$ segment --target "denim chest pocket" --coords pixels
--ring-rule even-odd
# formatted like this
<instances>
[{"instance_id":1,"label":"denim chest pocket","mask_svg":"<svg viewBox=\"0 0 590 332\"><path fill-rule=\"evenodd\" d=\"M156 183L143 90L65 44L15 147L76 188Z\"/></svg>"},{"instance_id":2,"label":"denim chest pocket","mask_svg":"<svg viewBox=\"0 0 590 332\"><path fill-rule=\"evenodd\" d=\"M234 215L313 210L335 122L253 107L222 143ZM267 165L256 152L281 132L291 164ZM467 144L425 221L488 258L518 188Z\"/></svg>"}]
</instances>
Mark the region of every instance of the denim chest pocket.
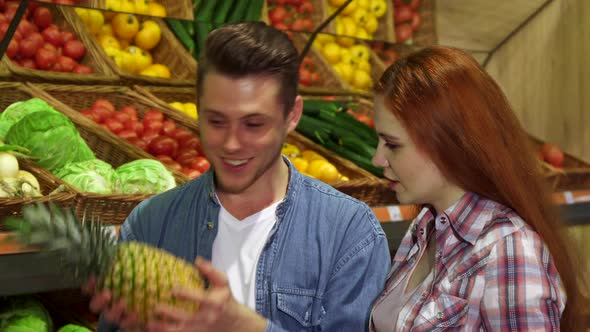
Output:
<instances>
[{"instance_id":1,"label":"denim chest pocket","mask_svg":"<svg viewBox=\"0 0 590 332\"><path fill-rule=\"evenodd\" d=\"M288 315L299 323L303 327L307 328L319 325L326 312L322 304L321 298L315 296L315 291L301 290L297 290L280 290L276 291L277 303L278 310Z\"/></svg>"},{"instance_id":2,"label":"denim chest pocket","mask_svg":"<svg viewBox=\"0 0 590 332\"><path fill-rule=\"evenodd\" d=\"M418 316L414 319L412 331L457 331L460 327L464 326L469 307L467 300L441 292L438 296L429 298L423 305Z\"/></svg>"}]
</instances>

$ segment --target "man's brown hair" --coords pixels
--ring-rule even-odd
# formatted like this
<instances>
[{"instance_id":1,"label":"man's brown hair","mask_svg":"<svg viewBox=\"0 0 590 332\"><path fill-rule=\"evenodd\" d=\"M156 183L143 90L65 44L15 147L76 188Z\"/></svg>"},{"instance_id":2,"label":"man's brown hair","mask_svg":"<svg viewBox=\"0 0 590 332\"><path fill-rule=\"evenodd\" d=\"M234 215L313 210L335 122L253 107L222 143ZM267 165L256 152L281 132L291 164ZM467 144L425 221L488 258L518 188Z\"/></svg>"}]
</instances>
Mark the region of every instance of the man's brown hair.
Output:
<instances>
[{"instance_id":1,"label":"man's brown hair","mask_svg":"<svg viewBox=\"0 0 590 332\"><path fill-rule=\"evenodd\" d=\"M244 22L240 23L225 25L212 31L206 41L206 45L199 62L197 77L197 93L200 97L202 93L202 84L207 74L212 71L232 77L239 78L251 75L258 75L275 77L280 85L280 102L284 105L285 115L292 109L296 97L299 78L299 67L300 63L298 51L286 34L262 22Z\"/></svg>"}]
</instances>

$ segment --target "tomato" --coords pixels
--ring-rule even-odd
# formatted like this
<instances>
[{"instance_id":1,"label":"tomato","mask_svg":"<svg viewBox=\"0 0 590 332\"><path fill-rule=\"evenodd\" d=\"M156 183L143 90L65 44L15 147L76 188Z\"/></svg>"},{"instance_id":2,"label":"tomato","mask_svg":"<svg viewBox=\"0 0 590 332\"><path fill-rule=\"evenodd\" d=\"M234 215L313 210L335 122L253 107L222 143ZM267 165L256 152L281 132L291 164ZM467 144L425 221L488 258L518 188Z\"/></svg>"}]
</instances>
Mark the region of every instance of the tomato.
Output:
<instances>
[{"instance_id":1,"label":"tomato","mask_svg":"<svg viewBox=\"0 0 590 332\"><path fill-rule=\"evenodd\" d=\"M123 130L124 128L123 124L117 120L111 117L104 120L104 124L108 127L110 131L116 134L117 133Z\"/></svg>"},{"instance_id":2,"label":"tomato","mask_svg":"<svg viewBox=\"0 0 590 332\"><path fill-rule=\"evenodd\" d=\"M80 113L94 122L99 123L99 117L93 110L87 109L89 110L84 110L80 112Z\"/></svg>"},{"instance_id":3,"label":"tomato","mask_svg":"<svg viewBox=\"0 0 590 332\"><path fill-rule=\"evenodd\" d=\"M170 136L174 138L178 141L180 142L189 138L190 137L194 136L191 132L186 129L182 128L178 128L174 130Z\"/></svg>"},{"instance_id":4,"label":"tomato","mask_svg":"<svg viewBox=\"0 0 590 332\"><path fill-rule=\"evenodd\" d=\"M44 7L39 7L34 10L33 17L33 21L36 26L41 29L45 29L47 27L51 24L53 20L51 11L48 8Z\"/></svg>"},{"instance_id":5,"label":"tomato","mask_svg":"<svg viewBox=\"0 0 590 332\"><path fill-rule=\"evenodd\" d=\"M32 40L36 43L37 47L38 48L42 47L45 42L41 33L37 32L33 32L26 37L31 40Z\"/></svg>"},{"instance_id":6,"label":"tomato","mask_svg":"<svg viewBox=\"0 0 590 332\"><path fill-rule=\"evenodd\" d=\"M35 29L33 24L32 24L28 21L26 19L22 19L19 23L17 27L17 31L23 36L21 37L25 37L34 32Z\"/></svg>"},{"instance_id":7,"label":"tomato","mask_svg":"<svg viewBox=\"0 0 590 332\"><path fill-rule=\"evenodd\" d=\"M10 41L6 51L7 56L11 59L15 59L19 51L19 44L16 40L12 39Z\"/></svg>"},{"instance_id":8,"label":"tomato","mask_svg":"<svg viewBox=\"0 0 590 332\"><path fill-rule=\"evenodd\" d=\"M287 14L287 10L282 6L277 6L268 13L269 19L273 25L275 24L282 23L285 18Z\"/></svg>"},{"instance_id":9,"label":"tomato","mask_svg":"<svg viewBox=\"0 0 590 332\"><path fill-rule=\"evenodd\" d=\"M78 64L74 69L72 72L78 74L91 74L93 73L93 69L91 67L84 65Z\"/></svg>"},{"instance_id":10,"label":"tomato","mask_svg":"<svg viewBox=\"0 0 590 332\"><path fill-rule=\"evenodd\" d=\"M176 125L174 121L168 120L167 120L162 123L163 124L162 129L162 133L167 135L170 136L171 136L172 132L176 129Z\"/></svg>"},{"instance_id":11,"label":"tomato","mask_svg":"<svg viewBox=\"0 0 590 332\"><path fill-rule=\"evenodd\" d=\"M414 32L420 27L421 23L421 17L419 13L417 12L416 11L413 15L411 22L411 26Z\"/></svg>"},{"instance_id":12,"label":"tomato","mask_svg":"<svg viewBox=\"0 0 590 332\"><path fill-rule=\"evenodd\" d=\"M192 136L185 139L181 140L178 141L182 149L183 148L191 148L196 149L200 148L200 140L196 136Z\"/></svg>"},{"instance_id":13,"label":"tomato","mask_svg":"<svg viewBox=\"0 0 590 332\"><path fill-rule=\"evenodd\" d=\"M300 13L304 13L311 14L313 10L313 4L310 2L305 2L298 6L297 11Z\"/></svg>"},{"instance_id":14,"label":"tomato","mask_svg":"<svg viewBox=\"0 0 590 332\"><path fill-rule=\"evenodd\" d=\"M183 170L183 174L184 174L191 179L193 179L198 178L198 177L203 174L199 171L194 169L189 169L191 168Z\"/></svg>"},{"instance_id":15,"label":"tomato","mask_svg":"<svg viewBox=\"0 0 590 332\"><path fill-rule=\"evenodd\" d=\"M311 74L311 77L312 85L321 85L321 78L319 74L315 72Z\"/></svg>"},{"instance_id":16,"label":"tomato","mask_svg":"<svg viewBox=\"0 0 590 332\"><path fill-rule=\"evenodd\" d=\"M195 161L197 156L199 156L199 154L197 150L190 148L181 148L183 149L179 150L177 155L175 159L182 165L185 166L189 166Z\"/></svg>"},{"instance_id":17,"label":"tomato","mask_svg":"<svg viewBox=\"0 0 590 332\"><path fill-rule=\"evenodd\" d=\"M141 139L137 137L130 137L128 140L130 143L143 150L147 152L148 152L148 146L146 142Z\"/></svg>"},{"instance_id":18,"label":"tomato","mask_svg":"<svg viewBox=\"0 0 590 332\"><path fill-rule=\"evenodd\" d=\"M550 164L555 167L561 167L563 164L565 158L564 154L561 150L556 144L550 143L546 143L541 147L541 151L544 160Z\"/></svg>"},{"instance_id":19,"label":"tomato","mask_svg":"<svg viewBox=\"0 0 590 332\"><path fill-rule=\"evenodd\" d=\"M411 0L409 5L412 9L413 11L417 11L420 6L420 0Z\"/></svg>"},{"instance_id":20,"label":"tomato","mask_svg":"<svg viewBox=\"0 0 590 332\"><path fill-rule=\"evenodd\" d=\"M157 155L156 157L160 162L164 163L164 164L168 162L172 162L174 161L170 156L166 155Z\"/></svg>"},{"instance_id":21,"label":"tomato","mask_svg":"<svg viewBox=\"0 0 590 332\"><path fill-rule=\"evenodd\" d=\"M300 75L299 83L306 86L310 86L312 82L311 72L308 70L303 68L299 70L299 77Z\"/></svg>"},{"instance_id":22,"label":"tomato","mask_svg":"<svg viewBox=\"0 0 590 332\"><path fill-rule=\"evenodd\" d=\"M50 43L54 45L55 47L59 47L63 45L63 41L61 32L56 28L50 27L44 29L41 33L45 41Z\"/></svg>"},{"instance_id":23,"label":"tomato","mask_svg":"<svg viewBox=\"0 0 590 332\"><path fill-rule=\"evenodd\" d=\"M156 109L152 109L145 113L144 117L143 115L143 120L144 122L147 120L153 120L164 121L164 116L162 112Z\"/></svg>"},{"instance_id":24,"label":"tomato","mask_svg":"<svg viewBox=\"0 0 590 332\"><path fill-rule=\"evenodd\" d=\"M32 58L35 54L39 48L38 44L36 41L31 38L26 38L22 40L21 40L19 44L18 45L18 50L17 54L21 56L19 57L26 58Z\"/></svg>"},{"instance_id":25,"label":"tomato","mask_svg":"<svg viewBox=\"0 0 590 332\"><path fill-rule=\"evenodd\" d=\"M412 28L410 24L408 23L404 23L395 26L395 30L396 40L397 43L402 43L406 41L411 38L412 34Z\"/></svg>"},{"instance_id":26,"label":"tomato","mask_svg":"<svg viewBox=\"0 0 590 332\"><path fill-rule=\"evenodd\" d=\"M364 114L354 114L353 116L360 122L364 123L373 128L374 128L374 123L372 119L368 116Z\"/></svg>"},{"instance_id":27,"label":"tomato","mask_svg":"<svg viewBox=\"0 0 590 332\"><path fill-rule=\"evenodd\" d=\"M62 33L62 37L61 37L64 44L67 42L76 38L74 34L72 32L68 31L63 31Z\"/></svg>"},{"instance_id":28,"label":"tomato","mask_svg":"<svg viewBox=\"0 0 590 332\"><path fill-rule=\"evenodd\" d=\"M135 131L123 129L117 133L118 136L128 140L129 139L133 137L133 138L137 138L138 137L136 132Z\"/></svg>"},{"instance_id":29,"label":"tomato","mask_svg":"<svg viewBox=\"0 0 590 332\"><path fill-rule=\"evenodd\" d=\"M64 54L78 61L85 55L86 51L86 49L82 42L78 40L71 40L64 44L63 49Z\"/></svg>"},{"instance_id":30,"label":"tomato","mask_svg":"<svg viewBox=\"0 0 590 332\"><path fill-rule=\"evenodd\" d=\"M119 112L114 112L114 114L110 117L117 119L119 122L124 123L129 120L131 119L129 115L125 113Z\"/></svg>"},{"instance_id":31,"label":"tomato","mask_svg":"<svg viewBox=\"0 0 590 332\"><path fill-rule=\"evenodd\" d=\"M103 123L106 119L110 118L113 113L114 112L102 106L98 105L94 105L89 109L96 114L99 121L97 122Z\"/></svg>"},{"instance_id":32,"label":"tomato","mask_svg":"<svg viewBox=\"0 0 590 332\"><path fill-rule=\"evenodd\" d=\"M57 60L57 56L56 52L53 51L48 48L39 48L35 54L35 61L38 69L48 70L52 68L55 64Z\"/></svg>"},{"instance_id":33,"label":"tomato","mask_svg":"<svg viewBox=\"0 0 590 332\"><path fill-rule=\"evenodd\" d=\"M398 25L402 23L405 23L412 20L413 13L412 9L408 6L400 6L394 10L394 22L397 26Z\"/></svg>"},{"instance_id":34,"label":"tomato","mask_svg":"<svg viewBox=\"0 0 590 332\"><path fill-rule=\"evenodd\" d=\"M195 161L191 164L191 168L200 171L201 173L205 173L210 167L210 163L206 158L202 156L198 156Z\"/></svg>"},{"instance_id":35,"label":"tomato","mask_svg":"<svg viewBox=\"0 0 590 332\"><path fill-rule=\"evenodd\" d=\"M99 107L99 106L113 112L116 110L114 105L108 100L103 98L99 98L92 104L91 108Z\"/></svg>"},{"instance_id":36,"label":"tomato","mask_svg":"<svg viewBox=\"0 0 590 332\"><path fill-rule=\"evenodd\" d=\"M71 58L63 55L58 57L56 65L60 65L59 66L62 72L72 72L77 63Z\"/></svg>"},{"instance_id":37,"label":"tomato","mask_svg":"<svg viewBox=\"0 0 590 332\"><path fill-rule=\"evenodd\" d=\"M125 129L126 129L135 131L138 137L142 136L144 131L144 127L142 123L134 120L132 119L130 119L124 122L124 124Z\"/></svg>"},{"instance_id":38,"label":"tomato","mask_svg":"<svg viewBox=\"0 0 590 332\"><path fill-rule=\"evenodd\" d=\"M159 136L159 131L150 130L146 130L144 126L144 131L142 136L140 138L148 144L155 138Z\"/></svg>"},{"instance_id":39,"label":"tomato","mask_svg":"<svg viewBox=\"0 0 590 332\"><path fill-rule=\"evenodd\" d=\"M168 167L179 172L183 171L182 170L182 166L179 163L175 161L170 161L172 162L165 162L164 164Z\"/></svg>"},{"instance_id":40,"label":"tomato","mask_svg":"<svg viewBox=\"0 0 590 332\"><path fill-rule=\"evenodd\" d=\"M299 18L298 18L294 20L290 27L291 30L298 31L303 31L305 28L305 24L303 19Z\"/></svg>"},{"instance_id":41,"label":"tomato","mask_svg":"<svg viewBox=\"0 0 590 332\"><path fill-rule=\"evenodd\" d=\"M145 129L147 130L151 130L159 132L161 132L161 131L163 127L163 122L159 120L155 119L151 119L145 120L145 118L144 117L143 124Z\"/></svg>"},{"instance_id":42,"label":"tomato","mask_svg":"<svg viewBox=\"0 0 590 332\"><path fill-rule=\"evenodd\" d=\"M138 119L138 113L135 107L127 105L128 106L124 106L118 111L120 112L129 115L129 118L134 120L137 121Z\"/></svg>"},{"instance_id":43,"label":"tomato","mask_svg":"<svg viewBox=\"0 0 590 332\"><path fill-rule=\"evenodd\" d=\"M11 22L14 17L16 13L17 8L7 8L7 9L4 13L5 16L9 23L10 22Z\"/></svg>"},{"instance_id":44,"label":"tomato","mask_svg":"<svg viewBox=\"0 0 590 332\"><path fill-rule=\"evenodd\" d=\"M149 146L149 150L151 154L157 155L164 154L169 156L173 158L176 156L178 148L178 143L174 139L170 137L165 135L161 135L156 137L150 141Z\"/></svg>"},{"instance_id":45,"label":"tomato","mask_svg":"<svg viewBox=\"0 0 590 332\"><path fill-rule=\"evenodd\" d=\"M37 69L35 62L33 59L21 59L19 65L24 68L32 69L33 70Z\"/></svg>"}]
</instances>

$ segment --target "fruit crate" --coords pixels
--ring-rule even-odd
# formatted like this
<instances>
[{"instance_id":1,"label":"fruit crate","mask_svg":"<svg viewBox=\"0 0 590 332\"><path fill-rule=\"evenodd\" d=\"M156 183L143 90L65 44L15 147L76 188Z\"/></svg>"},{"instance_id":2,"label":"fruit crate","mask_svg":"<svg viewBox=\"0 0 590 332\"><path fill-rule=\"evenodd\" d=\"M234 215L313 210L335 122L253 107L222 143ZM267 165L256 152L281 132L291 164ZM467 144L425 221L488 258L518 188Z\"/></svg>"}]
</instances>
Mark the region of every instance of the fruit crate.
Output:
<instances>
[{"instance_id":1,"label":"fruit crate","mask_svg":"<svg viewBox=\"0 0 590 332\"><path fill-rule=\"evenodd\" d=\"M276 0L266 0L264 3L263 21L268 24L273 26L280 30L293 31L299 31L312 32L323 22L326 16L325 13L324 3L320 1L301 2L292 4L287 2ZM307 21L311 20L311 24L305 23ZM311 4L311 12L309 12L309 7ZM302 22L297 22L298 19Z\"/></svg>"},{"instance_id":2,"label":"fruit crate","mask_svg":"<svg viewBox=\"0 0 590 332\"><path fill-rule=\"evenodd\" d=\"M93 37L84 31L80 31L79 26L82 24L78 17L71 17L66 13L74 9L63 6L56 6L52 4L43 3L38 5L49 9L53 18L53 24L57 25L62 31L71 31L84 45L86 49L86 53L78 63L91 67L95 73L89 74L80 74L61 72L32 69L19 66L6 56L2 58L2 63L6 68L9 73L11 81L46 82L80 84L108 84L116 82L119 78L100 55L97 45L92 39Z\"/></svg>"},{"instance_id":3,"label":"fruit crate","mask_svg":"<svg viewBox=\"0 0 590 332\"><path fill-rule=\"evenodd\" d=\"M421 3L418 9L418 11L421 17L421 25L412 36L411 43L416 45L427 46L436 45L438 41L436 30L436 20L435 22L436 15L435 0L421 0Z\"/></svg>"},{"instance_id":4,"label":"fruit crate","mask_svg":"<svg viewBox=\"0 0 590 332\"><path fill-rule=\"evenodd\" d=\"M162 110L166 110L169 117L189 128L197 132L198 130L198 126L197 119L194 119L187 115L173 108L168 104L176 101L184 103L189 102L197 103L196 91L195 87L174 87L152 86L134 86L134 91L158 105Z\"/></svg>"},{"instance_id":5,"label":"fruit crate","mask_svg":"<svg viewBox=\"0 0 590 332\"><path fill-rule=\"evenodd\" d=\"M377 19L377 28L372 37L366 38L366 40L378 40L388 42L395 42L395 37L393 21L393 4L392 0L384 0L385 10L384 14ZM314 0L314 11L317 6L323 16L320 20L324 21L332 14L335 7L331 6L329 0ZM332 21L322 32L334 34L343 36L356 37L355 35L350 35L337 31L335 21ZM341 12L340 17L349 16L357 21L354 15L354 13L349 15L343 15ZM356 0L357 6L359 1Z\"/></svg>"},{"instance_id":6,"label":"fruit crate","mask_svg":"<svg viewBox=\"0 0 590 332\"><path fill-rule=\"evenodd\" d=\"M394 61L411 53L420 50L422 47L415 45L402 44L398 43L393 44L389 44L377 41L368 42L374 54L379 58L381 63L383 63L383 67L386 68L390 66Z\"/></svg>"},{"instance_id":7,"label":"fruit crate","mask_svg":"<svg viewBox=\"0 0 590 332\"><path fill-rule=\"evenodd\" d=\"M191 0L157 0L156 2L161 4L165 7L166 11L166 17L170 18L174 18L188 20L194 20L193 11L193 5ZM107 0L78 0L76 6L83 7L98 9L103 10L116 9L117 12L122 12L134 14L134 13L128 10L124 10L127 8L107 8ZM142 13L145 15L150 15L147 13Z\"/></svg>"},{"instance_id":8,"label":"fruit crate","mask_svg":"<svg viewBox=\"0 0 590 332\"><path fill-rule=\"evenodd\" d=\"M197 67L197 62L188 52L168 27L166 23L160 18L146 17L140 15L136 16L140 23L148 19L157 23L161 32L161 39L157 46L150 50L153 59L153 63L163 64L170 70L171 78L154 77L136 74L127 72L118 67L113 58L109 57L96 38L78 17L77 29L88 35L97 53L105 62L108 66L120 79L123 85L137 84L146 85L171 86L195 86L195 82ZM78 16L73 8L67 8L64 12L68 18L73 19Z\"/></svg>"},{"instance_id":9,"label":"fruit crate","mask_svg":"<svg viewBox=\"0 0 590 332\"><path fill-rule=\"evenodd\" d=\"M550 185L553 190L557 192L575 190L586 190L590 188L590 163L584 161L570 154L564 152L564 162L560 168L555 167L543 161L540 161L544 176L548 185ZM540 151L545 142L538 138L531 135L529 135L531 141L534 147L538 151Z\"/></svg>"},{"instance_id":10,"label":"fruit crate","mask_svg":"<svg viewBox=\"0 0 590 332\"><path fill-rule=\"evenodd\" d=\"M107 98L118 107L124 104L130 104L143 112L156 106L145 100L138 100L136 96L126 94L127 87L75 86L43 84L31 84L27 86L33 95L44 100L57 110L68 116L75 124L81 135L98 158L110 164L115 168L128 162L140 159L155 159L155 157L140 149L123 139L113 134L79 113L79 109L88 108L96 98ZM131 195L121 194L105 194L85 193L74 189L77 193L77 214L81 217L85 211L90 216L95 215L100 217L101 224L121 224L135 206L144 200L152 196L152 194L135 194ZM173 169L168 168L172 173L178 186L190 181L187 176Z\"/></svg>"}]
</instances>

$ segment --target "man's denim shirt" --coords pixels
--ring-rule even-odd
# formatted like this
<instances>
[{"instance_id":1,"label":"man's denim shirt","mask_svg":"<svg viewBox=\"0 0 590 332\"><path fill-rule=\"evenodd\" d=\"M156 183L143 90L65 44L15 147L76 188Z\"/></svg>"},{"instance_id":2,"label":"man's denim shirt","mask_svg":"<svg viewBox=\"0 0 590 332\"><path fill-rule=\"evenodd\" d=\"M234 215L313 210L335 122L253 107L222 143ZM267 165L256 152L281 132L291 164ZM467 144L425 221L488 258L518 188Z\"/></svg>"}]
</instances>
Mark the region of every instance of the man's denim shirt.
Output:
<instances>
[{"instance_id":1,"label":"man's denim shirt","mask_svg":"<svg viewBox=\"0 0 590 332\"><path fill-rule=\"evenodd\" d=\"M271 232L258 262L256 277L256 311L269 320L266 331L368 331L368 321L372 304L383 288L386 276L390 269L390 257L386 237L379 223L367 205L335 190L322 182L302 176L287 160L290 170L290 178L286 196L277 209L277 222ZM135 240L145 242L167 250L192 263L198 255L210 260L212 255L212 246L217 233L220 205L214 192L213 173L209 171L197 179L142 202L130 215L121 228L121 240ZM111 331L101 320L99 331Z\"/></svg>"}]
</instances>

